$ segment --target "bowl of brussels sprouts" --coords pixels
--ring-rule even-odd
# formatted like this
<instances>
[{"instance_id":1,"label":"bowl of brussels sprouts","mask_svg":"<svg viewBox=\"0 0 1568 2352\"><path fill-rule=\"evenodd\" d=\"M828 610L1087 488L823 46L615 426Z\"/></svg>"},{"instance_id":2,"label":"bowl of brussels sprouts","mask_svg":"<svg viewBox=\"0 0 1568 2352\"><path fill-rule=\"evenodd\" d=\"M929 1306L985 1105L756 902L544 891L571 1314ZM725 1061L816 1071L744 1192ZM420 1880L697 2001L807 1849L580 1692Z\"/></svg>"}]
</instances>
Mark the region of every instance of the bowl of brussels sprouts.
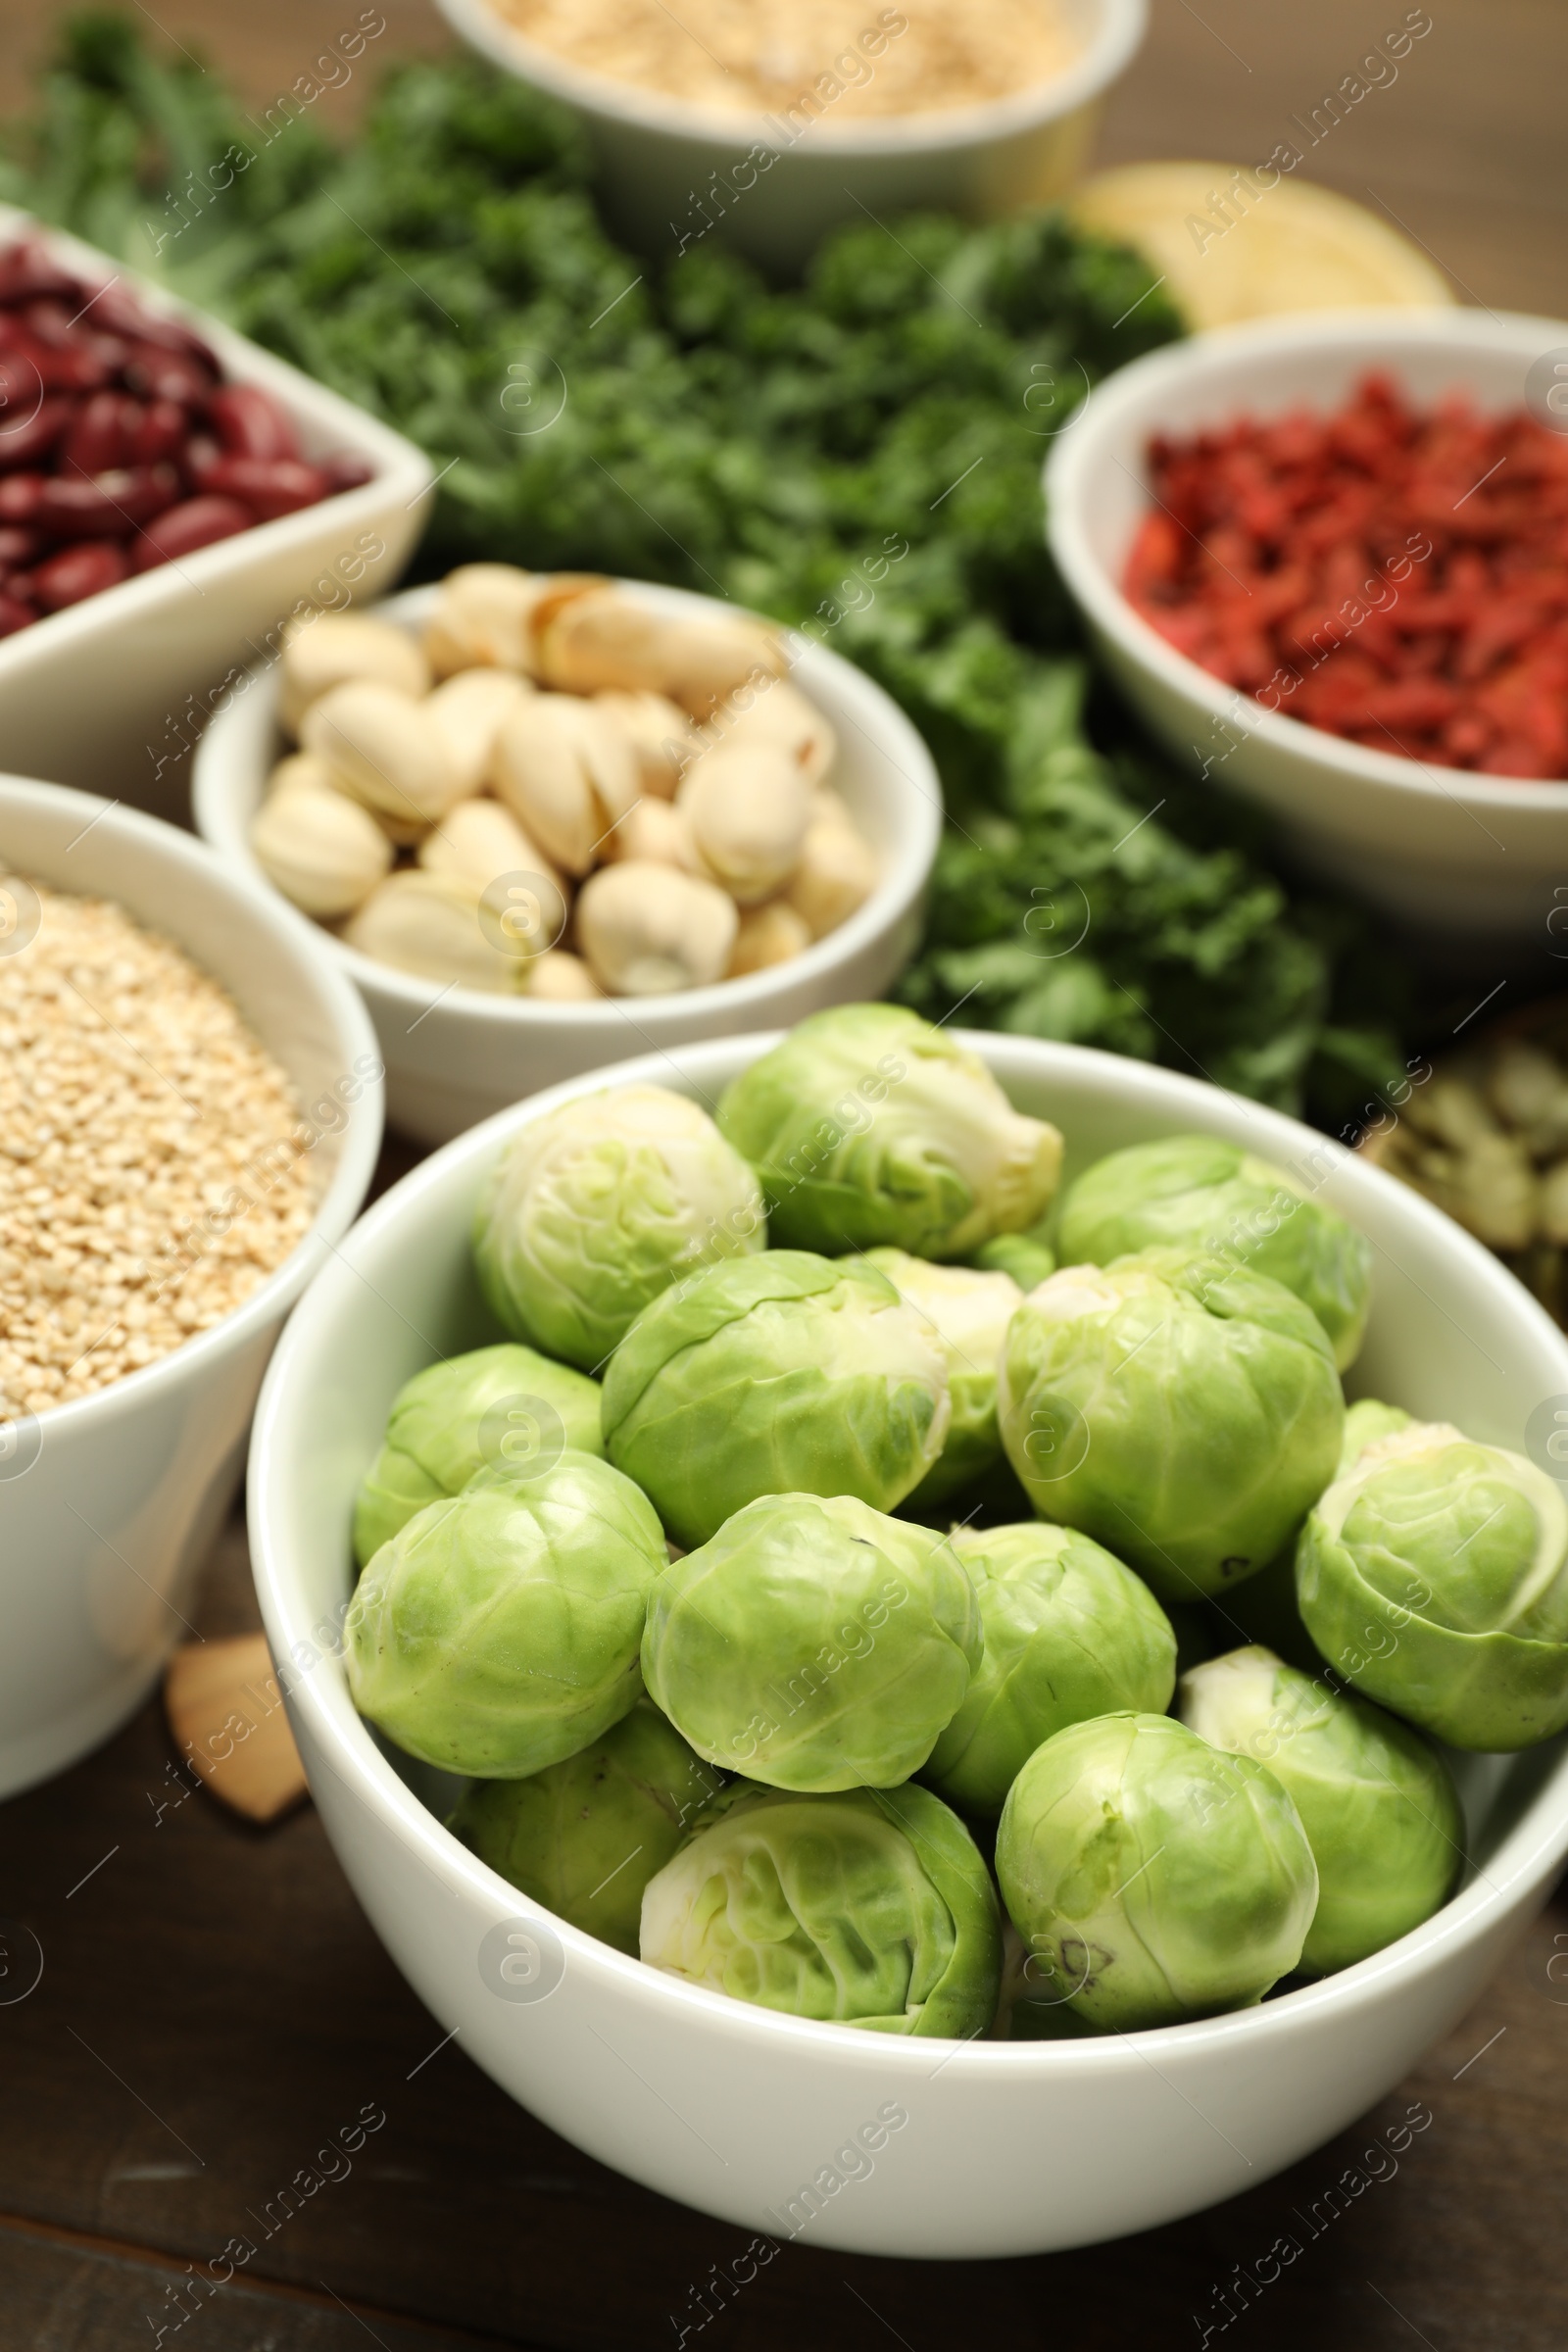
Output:
<instances>
[{"instance_id":1,"label":"bowl of brussels sprouts","mask_svg":"<svg viewBox=\"0 0 1568 2352\"><path fill-rule=\"evenodd\" d=\"M256 1418L249 1503L258 1588L317 1803L358 1896L403 1972L466 2053L551 2127L638 2180L772 2238L892 2254L1004 2256L1087 2243L1163 2223L1255 2184L1364 2112L1464 2012L1568 1854L1568 1507L1549 1446L1568 1413L1568 1341L1494 1258L1419 1196L1291 1119L1183 1076L1077 1048L936 1028L893 1006L819 1013L790 1032L687 1046L561 1086L496 1116L422 1162L361 1221L286 1329Z\"/></svg>"}]
</instances>

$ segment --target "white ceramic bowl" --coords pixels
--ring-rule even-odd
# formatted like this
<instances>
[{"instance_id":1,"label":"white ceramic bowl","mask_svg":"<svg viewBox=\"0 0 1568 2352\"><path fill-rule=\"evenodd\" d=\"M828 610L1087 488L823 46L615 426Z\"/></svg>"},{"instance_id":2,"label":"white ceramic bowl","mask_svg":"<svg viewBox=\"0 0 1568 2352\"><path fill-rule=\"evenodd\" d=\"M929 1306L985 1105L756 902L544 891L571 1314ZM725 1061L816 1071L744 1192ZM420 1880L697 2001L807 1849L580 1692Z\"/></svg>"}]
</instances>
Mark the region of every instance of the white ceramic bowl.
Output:
<instances>
[{"instance_id":1,"label":"white ceramic bowl","mask_svg":"<svg viewBox=\"0 0 1568 2352\"><path fill-rule=\"evenodd\" d=\"M797 107L798 120L721 111L583 69L517 30L486 0L436 0L448 23L484 56L570 106L586 128L598 168L598 190L612 223L639 250L669 258L704 238L711 221L720 237L771 270L793 273L804 265L824 233L841 222L911 208L951 210L983 218L1009 213L1061 195L1082 172L1105 89L1124 72L1145 36L1148 0L1063 0L1063 12L1081 36L1080 54L1062 74L1006 99L916 116L836 118L830 104L813 120Z\"/></svg>"},{"instance_id":2,"label":"white ceramic bowl","mask_svg":"<svg viewBox=\"0 0 1568 2352\"><path fill-rule=\"evenodd\" d=\"M1443 934L1510 935L1546 947L1556 886L1568 880L1568 783L1509 779L1434 766L1372 750L1262 708L1174 650L1127 602L1119 587L1133 536L1149 508L1147 450L1150 437L1220 425L1246 412L1268 417L1303 402L1325 410L1338 405L1369 368L1388 368L1422 406L1461 388L1487 413L1525 407L1527 373L1543 355L1568 352L1568 323L1449 308L1320 314L1221 330L1142 358L1101 384L1047 460L1048 535L1053 554L1107 665L1158 737L1187 768L1209 761L1214 782L1263 803L1279 816L1301 860L1410 924Z\"/></svg>"},{"instance_id":3,"label":"white ceramic bowl","mask_svg":"<svg viewBox=\"0 0 1568 2352\"><path fill-rule=\"evenodd\" d=\"M866 675L821 646L790 639L794 682L828 715L838 735L839 755L829 777L878 853L882 875L871 897L847 922L787 963L739 979L661 997L613 999L582 1004L537 1004L465 989L447 990L380 964L324 932L322 942L354 980L371 1010L387 1069L388 1116L394 1125L424 1142L439 1143L543 1087L639 1053L798 1020L825 1005L880 998L911 955L918 938L920 904L941 834L942 790L928 750L901 710ZM276 720L277 681L269 675L215 718L200 746L193 771L193 809L198 831L229 861L261 877L246 838L270 770L286 746ZM709 613L713 600L642 583L622 582L625 592L657 608ZM389 600L384 614L414 627L430 612L438 591L431 586Z\"/></svg>"},{"instance_id":4,"label":"white ceramic bowl","mask_svg":"<svg viewBox=\"0 0 1568 2352\"><path fill-rule=\"evenodd\" d=\"M172 1352L100 1392L0 1427L0 1798L51 1775L89 1751L140 1706L173 1645L188 1636L193 1588L239 1482L248 1424L264 1368L284 1317L309 1279L339 1243L365 1200L383 1127L379 1060L365 1009L304 924L184 834L157 820L54 785L0 775L0 858L10 869L75 894L113 898L144 924L172 938L229 991L254 1031L287 1070L319 1130L318 1209L309 1236L233 1312Z\"/></svg>"},{"instance_id":5,"label":"white ceramic bowl","mask_svg":"<svg viewBox=\"0 0 1568 2352\"><path fill-rule=\"evenodd\" d=\"M458 1843L419 1796L441 1803L443 1781L383 1747L355 1714L335 1653L295 1677L292 1718L327 1833L369 1917L417 1992L474 2061L563 2135L641 2181L747 2229L862 2252L958 2258L1060 2249L1152 2227L1256 2184L1365 2112L1468 2007L1521 1925L1540 1907L1568 1846L1568 1768L1562 1740L1515 1759L1466 1759L1472 1864L1460 1893L1432 1921L1368 1962L1242 2014L1123 2037L1036 2045L931 2043L791 2020L679 1984L551 1919ZM257 1417L248 1498L256 1577L273 1653L310 1667L351 1592L351 1503L398 1384L426 1362L489 1337L467 1252L469 1216L481 1180L507 1140L579 1091L572 1085L497 1118L423 1163L370 1211L302 1302L273 1360ZM1203 1129L1324 1176L1323 1193L1375 1242L1374 1304L1356 1387L1516 1446L1534 1407L1568 1394L1568 1340L1489 1253L1421 1199L1295 1122L1187 1078L1088 1050L969 1034L1019 1108L1060 1122L1072 1172L1108 1150L1174 1131ZM774 1039L725 1040L626 1065L612 1076L679 1086L707 1102ZM889 2101L906 2114L866 2164L852 2135L887 2122ZM820 2211L790 2207L811 2182Z\"/></svg>"},{"instance_id":6,"label":"white ceramic bowl","mask_svg":"<svg viewBox=\"0 0 1568 2352\"><path fill-rule=\"evenodd\" d=\"M16 770L44 774L172 816L183 815L182 755L193 746L210 711L261 654L275 659L280 626L302 601L335 608L384 590L396 580L422 528L432 478L428 460L412 443L286 364L72 237L40 227L22 213L0 206L0 248L25 232L89 284L117 277L151 313L179 319L209 343L230 380L257 385L274 398L292 418L307 458L338 453L362 460L374 475L365 484L143 573L0 641L0 698L6 761Z\"/></svg>"}]
</instances>

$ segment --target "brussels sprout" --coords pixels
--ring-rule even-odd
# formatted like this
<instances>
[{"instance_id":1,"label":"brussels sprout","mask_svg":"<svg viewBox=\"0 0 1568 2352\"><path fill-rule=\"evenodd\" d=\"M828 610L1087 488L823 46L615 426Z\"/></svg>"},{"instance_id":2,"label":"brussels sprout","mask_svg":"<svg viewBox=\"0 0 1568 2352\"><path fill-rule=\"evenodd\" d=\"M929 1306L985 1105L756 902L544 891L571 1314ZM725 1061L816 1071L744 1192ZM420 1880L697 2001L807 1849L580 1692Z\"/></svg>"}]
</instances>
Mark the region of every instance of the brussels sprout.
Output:
<instances>
[{"instance_id":1,"label":"brussels sprout","mask_svg":"<svg viewBox=\"0 0 1568 2352\"><path fill-rule=\"evenodd\" d=\"M951 1544L975 1584L984 1637L984 1655L957 1712L941 1735L925 1768L926 1781L959 1812L993 1818L1000 1813L1006 1791L1037 1746L1069 1724L1118 1710L1164 1711L1175 1688L1176 1636L1146 1584L1089 1537L1054 1526L1024 1524L978 1532L958 1531Z\"/></svg>"},{"instance_id":2,"label":"brussels sprout","mask_svg":"<svg viewBox=\"0 0 1568 2352\"><path fill-rule=\"evenodd\" d=\"M1008 1792L997 1837L997 1870L1006 1907L1045 1979L1080 2016L1099 2028L1129 2032L1248 2007L1298 1965L1317 1900L1317 1873L1300 1817L1281 1783L1261 1764L1216 1750L1170 1717L1122 1711L1064 1729L1036 1749Z\"/></svg>"},{"instance_id":3,"label":"brussels sprout","mask_svg":"<svg viewBox=\"0 0 1568 2352\"><path fill-rule=\"evenodd\" d=\"M838 1264L801 1251L771 1250L762 1256L707 1267L650 1305L610 1361L603 1391L603 1428L610 1457L647 1492L679 1544L704 1544L735 1511L761 1494L790 1493L855 1495L880 1509L891 1509L918 1485L943 1452L951 1415L945 1359L925 1324L881 1273L862 1263Z\"/></svg>"},{"instance_id":4,"label":"brussels sprout","mask_svg":"<svg viewBox=\"0 0 1568 2352\"><path fill-rule=\"evenodd\" d=\"M1022 1292L1029 1292L1055 1270L1057 1261L1054 1249L1037 1236L1038 1230L1027 1233L1000 1235L984 1243L968 1254L966 1262L979 1270L1007 1273Z\"/></svg>"},{"instance_id":5,"label":"brussels sprout","mask_svg":"<svg viewBox=\"0 0 1568 2352\"><path fill-rule=\"evenodd\" d=\"M945 1357L953 1416L941 1456L908 1498L914 1507L928 1507L959 1491L1001 1458L1002 1447L996 1410L998 1364L1007 1326L1023 1295L1007 1273L938 1265L893 1249L876 1249L861 1260L882 1272L919 1316Z\"/></svg>"},{"instance_id":6,"label":"brussels sprout","mask_svg":"<svg viewBox=\"0 0 1568 2352\"><path fill-rule=\"evenodd\" d=\"M1040 1961L1024 1944L1012 1923L1004 1918L1002 1982L996 2018L989 2038L1011 2041L1092 2039L1096 2030L1072 2009L1060 1990L1044 1972Z\"/></svg>"},{"instance_id":7,"label":"brussels sprout","mask_svg":"<svg viewBox=\"0 0 1568 2352\"><path fill-rule=\"evenodd\" d=\"M945 1536L883 1516L853 1497L783 1494L764 1497L733 1515L711 1541L667 1568L652 1597L641 1658L648 1690L701 1756L772 1786L812 1792L899 1785L924 1763L938 1736L961 1702L983 1647L974 1586Z\"/></svg>"},{"instance_id":8,"label":"brussels sprout","mask_svg":"<svg viewBox=\"0 0 1568 2352\"><path fill-rule=\"evenodd\" d=\"M756 1177L698 1105L662 1088L638 1084L580 1099L523 1129L497 1166L477 1210L473 1243L481 1288L498 1320L516 1337L585 1369L600 1366L649 1301L696 1267L764 1250L767 1235Z\"/></svg>"},{"instance_id":9,"label":"brussels sprout","mask_svg":"<svg viewBox=\"0 0 1568 2352\"><path fill-rule=\"evenodd\" d=\"M986 2031L996 2010L1001 1963L1001 1924L989 1875L964 1828L934 1795L915 1787L804 1795L740 1784L718 1798L686 1845L650 1883L642 1899L641 1955L645 1962L711 1990L797 2016L899 2034L968 2038Z\"/></svg>"},{"instance_id":10,"label":"brussels sprout","mask_svg":"<svg viewBox=\"0 0 1568 2352\"><path fill-rule=\"evenodd\" d=\"M1354 1360L1364 1333L1370 1298L1371 1246L1343 1217L1305 1195L1294 1177L1233 1145L1204 1135L1180 1135L1118 1151L1090 1167L1065 1193L1057 1232L1062 1262L1109 1263L1122 1255L1163 1246L1197 1249L1279 1281L1313 1310L1329 1335L1339 1369Z\"/></svg>"},{"instance_id":11,"label":"brussels sprout","mask_svg":"<svg viewBox=\"0 0 1568 2352\"><path fill-rule=\"evenodd\" d=\"M1296 1563L1298 1600L1305 1626L1326 1660L1360 1690L1457 1748L1510 1752L1533 1744L1568 1726L1568 1505L1557 1484L1517 1452L1470 1441L1448 1425L1413 1423L1369 1445L1320 1499L1301 1532Z\"/></svg>"},{"instance_id":12,"label":"brussels sprout","mask_svg":"<svg viewBox=\"0 0 1568 2352\"><path fill-rule=\"evenodd\" d=\"M583 1747L631 1709L641 1691L638 1658L650 1592L668 1557L657 1518L637 1487L601 1459L568 1450L537 1476L501 1469L480 1471L458 1496L425 1507L374 1555L359 1582L344 1622L348 1677L355 1705L402 1748L431 1764L473 1777L514 1779L540 1771Z\"/></svg>"},{"instance_id":13,"label":"brussels sprout","mask_svg":"<svg viewBox=\"0 0 1568 2352\"><path fill-rule=\"evenodd\" d=\"M524 1347L507 1344L484 1348L432 1364L408 1381L393 1400L383 1446L363 1483L356 1508L354 1535L356 1557L361 1567L427 1502L457 1494L481 1467L541 1468L566 1448L602 1455L599 1386L594 1381Z\"/></svg>"},{"instance_id":14,"label":"brussels sprout","mask_svg":"<svg viewBox=\"0 0 1568 2352\"><path fill-rule=\"evenodd\" d=\"M1067 1266L1039 1287L1014 1314L1003 1357L998 1416L1008 1456L1040 1515L1093 1535L1141 1571L1163 1598L1188 1599L1216 1592L1261 1568L1276 1554L1335 1472L1345 1414L1328 1338L1312 1312L1271 1278L1196 1253L1151 1250L1104 1268Z\"/></svg>"},{"instance_id":15,"label":"brussels sprout","mask_svg":"<svg viewBox=\"0 0 1568 2352\"><path fill-rule=\"evenodd\" d=\"M1343 1476L1351 1468L1368 1446L1412 1426L1413 1416L1401 1408L1370 1399L1363 1399L1348 1406L1337 1476Z\"/></svg>"},{"instance_id":16,"label":"brussels sprout","mask_svg":"<svg viewBox=\"0 0 1568 2352\"><path fill-rule=\"evenodd\" d=\"M1319 1902L1302 1949L1301 1966L1314 1973L1328 1973L1367 1957L1424 1922L1448 1898L1462 1864L1463 1816L1448 1769L1421 1736L1365 1700L1341 1693L1285 1664L1267 1648L1249 1645L1190 1671L1181 1682L1180 1718L1209 1745L1262 1762L1287 1790L1300 1817L1319 1874Z\"/></svg>"},{"instance_id":17,"label":"brussels sprout","mask_svg":"<svg viewBox=\"0 0 1568 2352\"><path fill-rule=\"evenodd\" d=\"M911 1011L882 1004L841 1006L809 1017L730 1083L719 1102L720 1130L759 1171L777 1244L834 1254L887 1244L935 1260L960 1257L995 1234L1020 1231L1036 1222L1053 1198L1059 1173L1062 1140L1054 1126L1017 1114L979 1057Z\"/></svg>"},{"instance_id":18,"label":"brussels sprout","mask_svg":"<svg viewBox=\"0 0 1568 2352\"><path fill-rule=\"evenodd\" d=\"M448 1825L464 1843L513 1885L568 1923L636 1958L643 1889L677 1850L696 1814L721 1790L721 1776L698 1757L646 1696L594 1743L526 1779L475 1782L466 1790Z\"/></svg>"}]
</instances>

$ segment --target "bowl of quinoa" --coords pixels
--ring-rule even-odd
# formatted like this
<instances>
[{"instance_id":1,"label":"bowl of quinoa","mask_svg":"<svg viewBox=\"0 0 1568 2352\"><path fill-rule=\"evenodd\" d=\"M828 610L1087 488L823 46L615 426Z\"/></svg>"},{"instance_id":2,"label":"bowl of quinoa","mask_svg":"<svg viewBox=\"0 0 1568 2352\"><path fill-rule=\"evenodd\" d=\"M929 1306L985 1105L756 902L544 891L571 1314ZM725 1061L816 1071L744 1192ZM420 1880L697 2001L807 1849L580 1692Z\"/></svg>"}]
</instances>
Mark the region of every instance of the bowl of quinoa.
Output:
<instances>
[{"instance_id":1,"label":"bowl of quinoa","mask_svg":"<svg viewBox=\"0 0 1568 2352\"><path fill-rule=\"evenodd\" d=\"M367 1014L307 925L172 826L63 787L0 776L0 1796L47 1777L98 1743L139 1705L188 1623L193 1582L235 1493L256 1391L285 1313L357 1213L372 1174L381 1131L381 1067Z\"/></svg>"}]
</instances>

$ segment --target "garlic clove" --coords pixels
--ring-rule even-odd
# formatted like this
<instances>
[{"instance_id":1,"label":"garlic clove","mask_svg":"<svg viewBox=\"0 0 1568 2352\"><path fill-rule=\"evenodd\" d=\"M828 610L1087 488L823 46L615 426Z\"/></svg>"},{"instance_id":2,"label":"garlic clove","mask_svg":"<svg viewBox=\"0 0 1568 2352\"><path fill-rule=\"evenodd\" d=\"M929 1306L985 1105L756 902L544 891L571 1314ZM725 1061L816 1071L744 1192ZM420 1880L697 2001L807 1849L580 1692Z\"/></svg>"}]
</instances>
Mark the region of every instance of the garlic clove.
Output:
<instances>
[{"instance_id":1,"label":"garlic clove","mask_svg":"<svg viewBox=\"0 0 1568 2352\"><path fill-rule=\"evenodd\" d=\"M491 994L514 995L523 987L531 949L510 943L501 923L482 921L480 896L459 877L415 868L396 872L381 883L353 916L342 933L346 943L373 959L417 977Z\"/></svg>"},{"instance_id":2,"label":"garlic clove","mask_svg":"<svg viewBox=\"0 0 1568 2352\"><path fill-rule=\"evenodd\" d=\"M330 689L307 711L302 730L302 746L329 765L341 788L401 829L425 829L463 795L463 771L438 724L428 715L426 705L395 689L365 681L351 681Z\"/></svg>"},{"instance_id":3,"label":"garlic clove","mask_svg":"<svg viewBox=\"0 0 1568 2352\"><path fill-rule=\"evenodd\" d=\"M802 917L814 941L838 927L867 900L878 883L878 861L871 847L854 826L830 816L814 818L808 828L801 858L782 894L788 905Z\"/></svg>"},{"instance_id":4,"label":"garlic clove","mask_svg":"<svg viewBox=\"0 0 1568 2352\"><path fill-rule=\"evenodd\" d=\"M600 868L584 885L576 904L576 935L595 980L610 994L653 996L708 985L723 976L734 943L739 918L732 899L714 885L666 865L630 859Z\"/></svg>"},{"instance_id":5,"label":"garlic clove","mask_svg":"<svg viewBox=\"0 0 1568 2352\"><path fill-rule=\"evenodd\" d=\"M688 820L703 868L744 906L773 896L794 871L802 858L810 819L810 788L787 751L775 743L725 745L705 753L682 779L676 805Z\"/></svg>"},{"instance_id":6,"label":"garlic clove","mask_svg":"<svg viewBox=\"0 0 1568 2352\"><path fill-rule=\"evenodd\" d=\"M725 976L735 978L783 963L802 954L811 943L811 934L803 917L784 901L776 900L742 913Z\"/></svg>"},{"instance_id":7,"label":"garlic clove","mask_svg":"<svg viewBox=\"0 0 1568 2352\"><path fill-rule=\"evenodd\" d=\"M582 1003L603 1001L604 994L581 956L564 950L551 948L539 956L527 966L526 993L531 1000L546 1003Z\"/></svg>"},{"instance_id":8,"label":"garlic clove","mask_svg":"<svg viewBox=\"0 0 1568 2352\"><path fill-rule=\"evenodd\" d=\"M457 673L438 685L425 701L423 708L445 738L461 768L465 794L479 793L487 783L494 750L502 725L532 693L531 685L517 674L495 668L476 668Z\"/></svg>"},{"instance_id":9,"label":"garlic clove","mask_svg":"<svg viewBox=\"0 0 1568 2352\"><path fill-rule=\"evenodd\" d=\"M393 847L373 818L361 805L333 789L306 780L285 784L261 807L248 834L252 852L267 877L297 906L318 919L332 921L354 912L392 868Z\"/></svg>"},{"instance_id":10,"label":"garlic clove","mask_svg":"<svg viewBox=\"0 0 1568 2352\"><path fill-rule=\"evenodd\" d=\"M315 612L298 616L284 630L280 665L280 714L283 725L296 736L308 708L330 688L355 679L373 681L418 698L429 692L430 668L417 641L402 627L383 619L356 613Z\"/></svg>"}]
</instances>

